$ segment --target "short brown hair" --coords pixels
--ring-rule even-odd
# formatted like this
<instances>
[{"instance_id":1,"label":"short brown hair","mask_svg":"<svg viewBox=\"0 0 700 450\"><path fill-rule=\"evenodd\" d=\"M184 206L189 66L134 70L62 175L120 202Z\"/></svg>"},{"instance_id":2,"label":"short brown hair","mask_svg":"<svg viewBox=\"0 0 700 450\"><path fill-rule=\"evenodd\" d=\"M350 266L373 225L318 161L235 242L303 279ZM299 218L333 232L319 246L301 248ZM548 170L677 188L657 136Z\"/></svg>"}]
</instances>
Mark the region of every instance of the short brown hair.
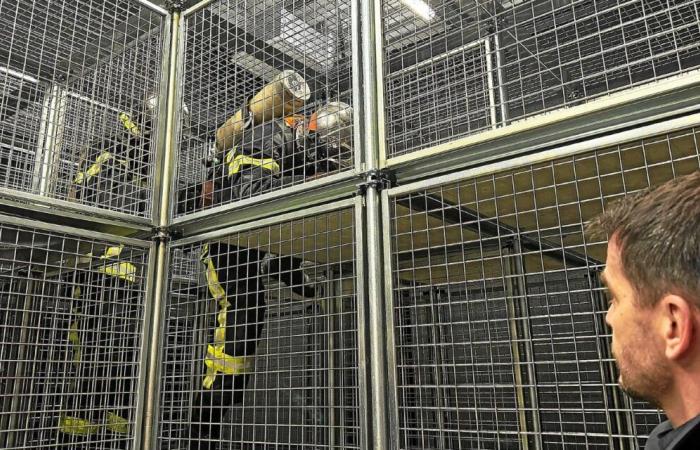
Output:
<instances>
[{"instance_id":1,"label":"short brown hair","mask_svg":"<svg viewBox=\"0 0 700 450\"><path fill-rule=\"evenodd\" d=\"M655 188L628 196L613 204L587 226L587 232L594 237L615 236L620 248L622 265L626 276L638 291L640 303L645 306L652 306L665 294L672 293L682 295L700 308L700 170L691 174L677 178Z\"/></svg>"}]
</instances>

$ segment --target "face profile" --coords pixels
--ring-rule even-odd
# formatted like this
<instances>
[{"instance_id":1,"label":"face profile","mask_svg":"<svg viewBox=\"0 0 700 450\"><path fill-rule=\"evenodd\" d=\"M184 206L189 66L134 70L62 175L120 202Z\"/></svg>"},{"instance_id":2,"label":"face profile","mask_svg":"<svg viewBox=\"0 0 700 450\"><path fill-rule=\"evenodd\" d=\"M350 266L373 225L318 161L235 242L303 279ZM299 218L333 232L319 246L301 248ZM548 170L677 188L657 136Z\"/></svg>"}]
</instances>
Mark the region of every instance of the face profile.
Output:
<instances>
[{"instance_id":1,"label":"face profile","mask_svg":"<svg viewBox=\"0 0 700 450\"><path fill-rule=\"evenodd\" d=\"M604 270L599 277L608 290L608 308L605 320L611 331L611 352L617 366L619 388L635 399L646 401L664 412L668 419L656 426L647 439L644 450L695 450L700 440L700 170L648 190L629 195L611 205L587 226L589 236L607 238L607 252Z\"/></svg>"},{"instance_id":2,"label":"face profile","mask_svg":"<svg viewBox=\"0 0 700 450\"><path fill-rule=\"evenodd\" d=\"M620 246L614 237L609 243L605 270L600 278L607 287L609 302L606 322L612 330L612 352L616 362L619 374L618 382L621 388L633 398L646 401L658 407L658 396L669 388L670 381L661 342L657 342L649 331L653 326L653 309L643 307L639 304L637 292L624 273L620 255Z\"/></svg>"}]
</instances>

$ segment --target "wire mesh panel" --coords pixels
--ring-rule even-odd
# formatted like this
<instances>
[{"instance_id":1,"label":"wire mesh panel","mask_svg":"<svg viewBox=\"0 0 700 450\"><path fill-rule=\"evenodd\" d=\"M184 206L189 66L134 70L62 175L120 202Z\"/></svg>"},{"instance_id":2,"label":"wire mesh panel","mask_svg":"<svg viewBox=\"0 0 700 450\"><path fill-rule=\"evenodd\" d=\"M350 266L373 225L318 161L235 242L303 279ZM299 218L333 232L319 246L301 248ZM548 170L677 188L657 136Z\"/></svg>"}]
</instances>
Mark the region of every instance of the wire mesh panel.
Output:
<instances>
[{"instance_id":1,"label":"wire mesh panel","mask_svg":"<svg viewBox=\"0 0 700 450\"><path fill-rule=\"evenodd\" d=\"M174 248L171 288L166 305L160 399L159 448L178 449L280 449L359 448L361 440L358 335L359 307L356 294L354 215L352 210L339 210Z\"/></svg>"},{"instance_id":2,"label":"wire mesh panel","mask_svg":"<svg viewBox=\"0 0 700 450\"><path fill-rule=\"evenodd\" d=\"M298 2L220 0L186 17L184 63L181 82L182 90L180 151L176 214L180 215L248 198L353 168L353 130L351 17L351 2L347 0L313 0Z\"/></svg>"},{"instance_id":3,"label":"wire mesh panel","mask_svg":"<svg viewBox=\"0 0 700 450\"><path fill-rule=\"evenodd\" d=\"M0 23L7 36L0 43L0 187L38 194L141 216L150 216L158 99L163 50L164 17L134 1L56 0L23 1L10 0L0 3Z\"/></svg>"},{"instance_id":4,"label":"wire mesh panel","mask_svg":"<svg viewBox=\"0 0 700 450\"><path fill-rule=\"evenodd\" d=\"M0 229L0 449L136 449L134 440L137 434L138 381L141 371L141 343L143 331L147 249L82 238L61 232L49 232L26 226L11 225L3 222Z\"/></svg>"},{"instance_id":5,"label":"wire mesh panel","mask_svg":"<svg viewBox=\"0 0 700 450\"><path fill-rule=\"evenodd\" d=\"M607 300L597 278L605 259L605 242L588 242L582 227L615 199L700 169L700 129L688 130L536 164L462 181L390 196L394 336L395 418L399 448L546 448L640 448L662 415L653 407L630 399L617 386L617 373L610 349L610 333L604 322Z\"/></svg>"},{"instance_id":6,"label":"wire mesh panel","mask_svg":"<svg viewBox=\"0 0 700 450\"><path fill-rule=\"evenodd\" d=\"M700 65L699 3L695 1L545 0L480 0L473 2L446 0L383 0L384 76L387 154L396 156L438 144L558 108L575 105L614 91L638 84L656 80L696 68Z\"/></svg>"}]
</instances>

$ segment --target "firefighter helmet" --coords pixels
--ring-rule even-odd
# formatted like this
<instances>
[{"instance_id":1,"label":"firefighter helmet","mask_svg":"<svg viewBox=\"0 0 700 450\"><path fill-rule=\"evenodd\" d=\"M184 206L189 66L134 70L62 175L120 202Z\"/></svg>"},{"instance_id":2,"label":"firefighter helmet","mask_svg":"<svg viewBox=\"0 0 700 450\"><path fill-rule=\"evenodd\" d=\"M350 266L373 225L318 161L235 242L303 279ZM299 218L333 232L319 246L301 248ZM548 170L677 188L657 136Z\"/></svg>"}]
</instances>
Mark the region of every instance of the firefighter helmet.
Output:
<instances>
[{"instance_id":1,"label":"firefighter helmet","mask_svg":"<svg viewBox=\"0 0 700 450\"><path fill-rule=\"evenodd\" d=\"M343 102L329 102L314 112L310 119L308 127L309 131L316 133L320 140L327 144L338 147L343 146L350 146L352 138L353 110L351 106Z\"/></svg>"}]
</instances>

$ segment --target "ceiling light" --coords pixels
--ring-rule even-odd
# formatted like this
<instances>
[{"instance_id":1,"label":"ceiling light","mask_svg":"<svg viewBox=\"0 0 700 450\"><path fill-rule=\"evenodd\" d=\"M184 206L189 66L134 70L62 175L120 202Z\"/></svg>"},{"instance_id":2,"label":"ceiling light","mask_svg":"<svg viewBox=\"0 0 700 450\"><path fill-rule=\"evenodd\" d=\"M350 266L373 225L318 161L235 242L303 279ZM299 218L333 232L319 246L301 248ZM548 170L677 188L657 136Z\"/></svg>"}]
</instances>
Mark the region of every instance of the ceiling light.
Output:
<instances>
[{"instance_id":1,"label":"ceiling light","mask_svg":"<svg viewBox=\"0 0 700 450\"><path fill-rule=\"evenodd\" d=\"M434 18L436 14L434 10L423 0L400 0L403 4L409 8L417 15L421 18L426 21L430 21Z\"/></svg>"},{"instance_id":2,"label":"ceiling light","mask_svg":"<svg viewBox=\"0 0 700 450\"><path fill-rule=\"evenodd\" d=\"M0 73L3 73L20 79L34 83L38 83L40 81L39 80L35 78L20 72L4 67L0 66Z\"/></svg>"}]
</instances>

